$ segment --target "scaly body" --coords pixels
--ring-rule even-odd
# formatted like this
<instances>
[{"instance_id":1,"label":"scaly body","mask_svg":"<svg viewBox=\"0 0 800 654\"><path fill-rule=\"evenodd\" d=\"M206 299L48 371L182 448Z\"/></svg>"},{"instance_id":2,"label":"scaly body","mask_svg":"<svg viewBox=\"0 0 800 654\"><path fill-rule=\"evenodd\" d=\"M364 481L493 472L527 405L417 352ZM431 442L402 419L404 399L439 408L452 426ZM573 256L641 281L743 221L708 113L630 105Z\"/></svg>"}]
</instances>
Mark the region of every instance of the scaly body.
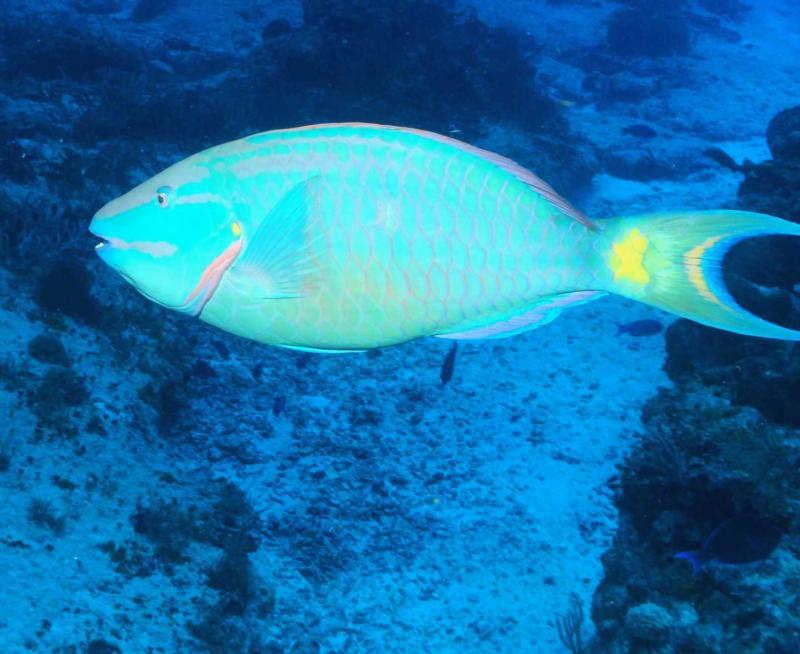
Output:
<instances>
[{"instance_id":1,"label":"scaly body","mask_svg":"<svg viewBox=\"0 0 800 654\"><path fill-rule=\"evenodd\" d=\"M426 335L465 331L515 315L543 297L574 290L597 288L590 229L562 212L517 176L470 151L411 132L358 127L343 135L324 128L307 132L279 132L253 137L208 155L206 166L222 164L229 175L230 195L247 208L243 231L254 231L284 196L304 180L321 180L308 196L314 205L305 224L306 254L313 262L299 298L255 303L246 295L251 290L224 277L200 316L219 327L265 343L333 349L353 349L391 344Z\"/></svg>"},{"instance_id":2,"label":"scaly body","mask_svg":"<svg viewBox=\"0 0 800 654\"><path fill-rule=\"evenodd\" d=\"M506 336L546 323L565 307L615 292L736 331L788 338L797 334L759 321L732 304L717 275L722 253L739 239L763 233L798 234L798 228L777 219L736 212L620 219L595 226L538 178L508 160L448 138L414 130L358 124L320 126L263 133L218 146L182 161L98 211L91 229L106 240L99 254L128 277L143 293L169 307L189 312L223 329L264 343L323 351L355 350L397 343L428 335L470 339Z\"/></svg>"}]
</instances>

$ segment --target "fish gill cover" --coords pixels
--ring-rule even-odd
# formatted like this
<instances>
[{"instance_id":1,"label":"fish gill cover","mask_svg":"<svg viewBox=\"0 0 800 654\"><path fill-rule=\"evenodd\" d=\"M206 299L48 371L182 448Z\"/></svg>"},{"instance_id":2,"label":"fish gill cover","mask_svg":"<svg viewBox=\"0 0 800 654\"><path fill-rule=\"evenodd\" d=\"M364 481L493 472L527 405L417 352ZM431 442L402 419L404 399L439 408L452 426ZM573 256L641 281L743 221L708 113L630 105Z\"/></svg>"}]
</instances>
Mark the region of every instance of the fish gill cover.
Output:
<instances>
[{"instance_id":1,"label":"fish gill cover","mask_svg":"<svg viewBox=\"0 0 800 654\"><path fill-rule=\"evenodd\" d=\"M797 346L726 334L620 300L603 300L559 319L558 326L508 340L458 346L427 340L340 360L265 348L212 330L139 298L95 260L86 224L97 208L175 161L204 148L260 130L339 120L366 120L431 129L509 155L547 180L593 218L681 208L737 208L800 221L797 144L796 3L731 0L633 1L533 0L525 3L112 0L5 1L0 36L0 494L0 650L83 654L148 651L271 654L392 652L539 653L800 651L798 515L800 457ZM798 261L791 238L742 242L726 261L727 285L742 304L780 324L798 328ZM675 553L702 547L711 534L742 517L776 526L778 545L744 563L710 563L696 575ZM737 549L750 526L724 533ZM615 333L637 319L642 338ZM728 158L704 156L713 147Z\"/></svg>"}]
</instances>

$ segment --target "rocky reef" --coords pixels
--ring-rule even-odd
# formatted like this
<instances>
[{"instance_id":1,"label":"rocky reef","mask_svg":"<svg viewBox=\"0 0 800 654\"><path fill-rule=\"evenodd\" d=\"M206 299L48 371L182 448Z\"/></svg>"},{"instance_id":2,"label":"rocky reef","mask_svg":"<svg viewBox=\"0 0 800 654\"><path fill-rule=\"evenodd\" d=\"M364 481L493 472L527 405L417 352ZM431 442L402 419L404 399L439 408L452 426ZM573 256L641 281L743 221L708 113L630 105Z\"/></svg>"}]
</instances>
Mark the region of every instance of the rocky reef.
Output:
<instances>
[{"instance_id":1,"label":"rocky reef","mask_svg":"<svg viewBox=\"0 0 800 654\"><path fill-rule=\"evenodd\" d=\"M674 384L647 403L643 413L644 433L612 482L621 523L612 548L603 557L605 577L594 597L592 616L598 631L589 651L622 653L655 652L662 654L754 651L777 654L796 652L800 646L800 465L800 412L797 401L800 386L800 348L796 344L736 336L681 320L668 328L666 370ZM740 299L762 315L796 327L800 323L796 293L791 287L800 277L796 257L770 243L755 241L731 257L729 283ZM770 124L768 138L773 160L742 168L745 175L739 195L742 207L800 220L794 200L798 186L797 124L800 107L780 113ZM696 575L687 561L674 556L680 552L709 549L721 527L739 516L755 517L781 537L774 551L767 547L745 563L712 556ZM731 538L749 539L748 533L734 534ZM763 266L768 254L771 266Z\"/></svg>"},{"instance_id":2,"label":"rocky reef","mask_svg":"<svg viewBox=\"0 0 800 654\"><path fill-rule=\"evenodd\" d=\"M421 127L480 143L499 124L518 132L513 151L504 152L534 169L564 193L586 184L599 166L589 141L572 133L561 111L536 77L537 42L512 29L486 25L471 13L458 12L446 2L323 2L304 0L304 20L297 26L284 19L270 20L260 8L242 9L235 16L241 22L236 43L203 43L191 31L175 36L164 19L177 11L175 2L139 1L129 17L134 27L123 31L106 14L119 8L85 1L82 14L55 15L33 21L23 12L9 12L0 33L0 125L15 125L14 133L1 134L0 165L7 182L0 191L0 253L11 261L75 245L88 250L85 221L102 203L174 161L206 147L257 131L312 123L356 120Z\"/></svg>"},{"instance_id":3,"label":"rocky reef","mask_svg":"<svg viewBox=\"0 0 800 654\"><path fill-rule=\"evenodd\" d=\"M685 382L651 400L645 410L646 431L639 445L625 462L614 485L622 520L613 546L603 557L605 576L593 599L592 616L598 630L592 651L672 653L734 651L795 652L800 632L800 585L796 583L800 564L800 440L796 431L770 423L754 409L732 406L727 399L713 395L701 382ZM740 565L711 563L695 576L687 561L674 557L679 552L700 547L721 523L737 515L759 515L783 533L778 548L763 560Z\"/></svg>"},{"instance_id":4,"label":"rocky reef","mask_svg":"<svg viewBox=\"0 0 800 654\"><path fill-rule=\"evenodd\" d=\"M796 427L800 426L800 411L796 399L800 383L800 350L793 344L727 334L685 321L678 321L667 332L667 372L678 384L693 379L715 387L721 395L735 404L755 407L767 418L777 423ZM800 260L796 257L797 238L755 238L735 246L725 261L725 280L734 297L746 308L767 319L796 329L800 327L800 297L797 284L800 280ZM739 188L739 208L762 212L800 222L800 106L782 111L768 125L767 140L774 158L758 164L745 163L740 170L745 176Z\"/></svg>"}]
</instances>

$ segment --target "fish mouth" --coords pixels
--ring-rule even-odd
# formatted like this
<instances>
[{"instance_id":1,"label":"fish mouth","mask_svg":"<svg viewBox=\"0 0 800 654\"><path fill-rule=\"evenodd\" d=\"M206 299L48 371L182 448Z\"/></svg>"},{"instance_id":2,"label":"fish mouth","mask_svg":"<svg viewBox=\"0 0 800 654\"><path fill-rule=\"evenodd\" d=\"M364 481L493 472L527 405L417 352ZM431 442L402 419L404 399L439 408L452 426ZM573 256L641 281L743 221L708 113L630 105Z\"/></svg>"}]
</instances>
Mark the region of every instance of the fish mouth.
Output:
<instances>
[{"instance_id":1,"label":"fish mouth","mask_svg":"<svg viewBox=\"0 0 800 654\"><path fill-rule=\"evenodd\" d=\"M94 250L99 254L103 251L112 248L113 246L109 237L105 237L96 230L96 219L93 219L89 226L88 231L94 236L101 240L94 246Z\"/></svg>"},{"instance_id":2,"label":"fish mouth","mask_svg":"<svg viewBox=\"0 0 800 654\"><path fill-rule=\"evenodd\" d=\"M111 248L112 246L109 240L104 238L100 237L102 240L95 245L94 248L95 251L99 251L105 249Z\"/></svg>"}]
</instances>

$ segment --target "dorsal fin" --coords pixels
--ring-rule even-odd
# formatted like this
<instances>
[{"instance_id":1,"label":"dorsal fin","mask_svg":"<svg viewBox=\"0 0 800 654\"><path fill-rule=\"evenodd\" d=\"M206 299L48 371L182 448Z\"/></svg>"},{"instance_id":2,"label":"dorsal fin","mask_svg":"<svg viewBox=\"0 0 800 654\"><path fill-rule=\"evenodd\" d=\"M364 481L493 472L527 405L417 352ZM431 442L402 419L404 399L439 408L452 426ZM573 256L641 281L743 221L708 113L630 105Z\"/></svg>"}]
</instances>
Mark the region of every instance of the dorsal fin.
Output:
<instances>
[{"instance_id":1,"label":"dorsal fin","mask_svg":"<svg viewBox=\"0 0 800 654\"><path fill-rule=\"evenodd\" d=\"M345 123L330 123L318 124L294 128L275 130L275 132L287 132L316 129L349 127L358 128L372 128L382 130L400 131L415 135L452 146L490 162L508 172L527 185L566 215L589 228L595 230L596 226L585 214L574 207L554 190L549 184L513 160L490 151L473 146L457 139L421 129L368 123L352 122Z\"/></svg>"}]
</instances>

